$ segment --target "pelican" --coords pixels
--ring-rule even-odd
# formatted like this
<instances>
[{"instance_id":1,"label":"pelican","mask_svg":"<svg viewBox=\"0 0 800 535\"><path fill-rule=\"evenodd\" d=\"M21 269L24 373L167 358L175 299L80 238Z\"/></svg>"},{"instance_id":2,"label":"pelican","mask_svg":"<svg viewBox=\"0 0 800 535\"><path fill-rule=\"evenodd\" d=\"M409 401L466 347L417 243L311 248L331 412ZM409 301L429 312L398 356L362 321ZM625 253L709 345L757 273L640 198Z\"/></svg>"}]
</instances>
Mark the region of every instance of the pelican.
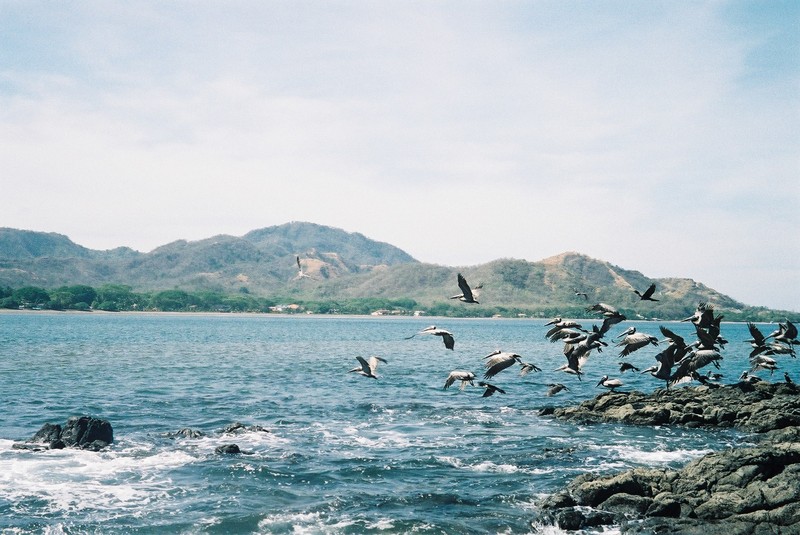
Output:
<instances>
[{"instance_id":1,"label":"pelican","mask_svg":"<svg viewBox=\"0 0 800 535\"><path fill-rule=\"evenodd\" d=\"M605 374L599 382L598 382L596 386L602 386L609 389L609 390L613 391L617 388L623 386L623 383L618 379L611 379Z\"/></svg>"},{"instance_id":2,"label":"pelican","mask_svg":"<svg viewBox=\"0 0 800 535\"><path fill-rule=\"evenodd\" d=\"M763 381L759 376L749 375L748 371L744 370L739 378L739 383L743 382L752 384Z\"/></svg>"},{"instance_id":3,"label":"pelican","mask_svg":"<svg viewBox=\"0 0 800 535\"><path fill-rule=\"evenodd\" d=\"M612 326L626 320L626 316L617 312L612 314L606 315L603 320L603 323L599 331L601 335L607 333L611 326Z\"/></svg>"},{"instance_id":4,"label":"pelican","mask_svg":"<svg viewBox=\"0 0 800 535\"><path fill-rule=\"evenodd\" d=\"M484 357L484 359L488 359L485 364L487 370L484 375L484 379L488 379L505 369L511 366L515 363L521 363L521 356L517 354L513 353L497 350Z\"/></svg>"},{"instance_id":5,"label":"pelican","mask_svg":"<svg viewBox=\"0 0 800 535\"><path fill-rule=\"evenodd\" d=\"M714 306L701 301L697 307L695 312L693 315L683 319L680 321L689 321L702 328L706 328L713 323L716 319L714 315ZM721 320L722 316L717 317Z\"/></svg>"},{"instance_id":6,"label":"pelican","mask_svg":"<svg viewBox=\"0 0 800 535\"><path fill-rule=\"evenodd\" d=\"M471 372L467 371L457 370L453 370L448 376L445 382L443 389L448 389L456 380L461 382L459 387L460 391L464 389L467 383L474 386L473 380L475 379L475 374Z\"/></svg>"},{"instance_id":7,"label":"pelican","mask_svg":"<svg viewBox=\"0 0 800 535\"><path fill-rule=\"evenodd\" d=\"M588 293L580 291L579 289L573 287L573 291L576 297L583 297L584 301L588 301Z\"/></svg>"},{"instance_id":8,"label":"pelican","mask_svg":"<svg viewBox=\"0 0 800 535\"><path fill-rule=\"evenodd\" d=\"M797 343L798 330L796 326L788 320L784 323L779 323L779 328L764 338L772 338L777 342L784 342L791 346Z\"/></svg>"},{"instance_id":9,"label":"pelican","mask_svg":"<svg viewBox=\"0 0 800 535\"><path fill-rule=\"evenodd\" d=\"M492 396L496 392L503 394L507 394L504 390L491 384L481 381L477 384L480 386L486 388L486 389L482 397L487 397Z\"/></svg>"},{"instance_id":10,"label":"pelican","mask_svg":"<svg viewBox=\"0 0 800 535\"><path fill-rule=\"evenodd\" d=\"M531 371L540 372L543 370L534 364L530 363L520 362L521 367L519 375L524 376L531 372Z\"/></svg>"},{"instance_id":11,"label":"pelican","mask_svg":"<svg viewBox=\"0 0 800 535\"><path fill-rule=\"evenodd\" d=\"M710 349L700 349L689 353L675 365L679 367L670 377L670 382L674 384L682 378L687 376L691 376L691 372L699 370L709 364L713 364L719 369L718 361L723 358L718 351Z\"/></svg>"},{"instance_id":12,"label":"pelican","mask_svg":"<svg viewBox=\"0 0 800 535\"><path fill-rule=\"evenodd\" d=\"M614 307L610 305L601 302L586 308L586 311L593 312L599 312L607 317L617 315L619 314L618 310Z\"/></svg>"},{"instance_id":13,"label":"pelican","mask_svg":"<svg viewBox=\"0 0 800 535\"><path fill-rule=\"evenodd\" d=\"M419 334L429 334L441 337L447 350L454 350L454 338L451 332L443 329L438 328L434 325L432 325L411 336L405 339L410 339Z\"/></svg>"},{"instance_id":14,"label":"pelican","mask_svg":"<svg viewBox=\"0 0 800 535\"><path fill-rule=\"evenodd\" d=\"M467 303L471 303L480 304L475 298L477 297L477 292L473 292L466 280L461 273L458 273L458 285L462 293L450 297L450 299L458 299L463 302ZM476 286L475 290L482 288L482 284L478 286Z\"/></svg>"},{"instance_id":15,"label":"pelican","mask_svg":"<svg viewBox=\"0 0 800 535\"><path fill-rule=\"evenodd\" d=\"M303 271L301 264L300 257L296 255L296 262L298 270L298 274L296 275L295 279L308 278L313 280L317 280L315 278L308 274Z\"/></svg>"},{"instance_id":16,"label":"pelican","mask_svg":"<svg viewBox=\"0 0 800 535\"><path fill-rule=\"evenodd\" d=\"M654 345L658 345L658 339L654 336L639 332L636 331L636 327L631 327L616 337L618 339L623 336L621 341L616 344L616 347L623 347L619 355L623 357L629 355L635 351L644 347L650 344Z\"/></svg>"},{"instance_id":17,"label":"pelican","mask_svg":"<svg viewBox=\"0 0 800 535\"><path fill-rule=\"evenodd\" d=\"M546 394L547 397L550 397L564 390L570 391L566 386L560 383L552 383L547 385L549 388Z\"/></svg>"},{"instance_id":18,"label":"pelican","mask_svg":"<svg viewBox=\"0 0 800 535\"><path fill-rule=\"evenodd\" d=\"M388 363L385 359L375 356L371 356L368 361L360 356L355 357L359 362L361 366L351 369L348 373L356 372L366 377L377 379L379 377L374 373L377 369L379 362Z\"/></svg>"},{"instance_id":19,"label":"pelican","mask_svg":"<svg viewBox=\"0 0 800 535\"><path fill-rule=\"evenodd\" d=\"M788 373L789 372L784 372L784 378L786 383L789 384L793 384L793 382Z\"/></svg>"},{"instance_id":20,"label":"pelican","mask_svg":"<svg viewBox=\"0 0 800 535\"><path fill-rule=\"evenodd\" d=\"M582 380L582 368L588 360L588 353L578 356L575 351L570 351L568 354L564 353L567 359L567 363L553 371L562 371L566 373L572 374L577 376L579 380Z\"/></svg>"},{"instance_id":21,"label":"pelican","mask_svg":"<svg viewBox=\"0 0 800 535\"><path fill-rule=\"evenodd\" d=\"M628 370L636 371L640 371L639 368L638 368L630 363L626 362L622 361L624 362L619 362L620 366L620 373L623 373Z\"/></svg>"},{"instance_id":22,"label":"pelican","mask_svg":"<svg viewBox=\"0 0 800 535\"><path fill-rule=\"evenodd\" d=\"M655 356L655 358L658 364L647 369L641 372L642 374L649 373L654 377L665 381L667 389L669 386L672 370L675 363L675 355L679 349L676 344L670 344L661 352Z\"/></svg>"},{"instance_id":23,"label":"pelican","mask_svg":"<svg viewBox=\"0 0 800 535\"><path fill-rule=\"evenodd\" d=\"M755 358L751 359L751 367L750 372L753 372L761 370L769 370L771 376L777 368L777 362L773 358L763 355L757 355Z\"/></svg>"},{"instance_id":24,"label":"pelican","mask_svg":"<svg viewBox=\"0 0 800 535\"><path fill-rule=\"evenodd\" d=\"M641 301L647 300L652 301L660 301L657 299L651 298L656 288L655 283L652 283L642 294L637 290L633 290L636 295L638 295Z\"/></svg>"}]
</instances>

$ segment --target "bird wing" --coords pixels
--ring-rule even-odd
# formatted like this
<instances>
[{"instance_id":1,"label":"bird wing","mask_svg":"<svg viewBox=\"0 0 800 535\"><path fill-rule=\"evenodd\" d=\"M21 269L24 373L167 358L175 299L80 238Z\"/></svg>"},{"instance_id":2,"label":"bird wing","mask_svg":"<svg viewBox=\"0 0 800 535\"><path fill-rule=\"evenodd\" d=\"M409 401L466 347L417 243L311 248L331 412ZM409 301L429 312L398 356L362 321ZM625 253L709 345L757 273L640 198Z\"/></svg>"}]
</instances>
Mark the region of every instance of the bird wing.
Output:
<instances>
[{"instance_id":1,"label":"bird wing","mask_svg":"<svg viewBox=\"0 0 800 535\"><path fill-rule=\"evenodd\" d=\"M356 356L356 358L359 362L361 366L360 370L364 373L369 374L371 373L370 364L367 360L360 356ZM354 368L354 369L350 371L358 371L358 368Z\"/></svg>"},{"instance_id":2,"label":"bird wing","mask_svg":"<svg viewBox=\"0 0 800 535\"><path fill-rule=\"evenodd\" d=\"M388 362L384 359L380 357L375 356L371 356L368 365L370 370L374 373L377 369L379 362L387 363Z\"/></svg>"},{"instance_id":3,"label":"bird wing","mask_svg":"<svg viewBox=\"0 0 800 535\"><path fill-rule=\"evenodd\" d=\"M655 291L656 287L655 283L652 283L645 291L642 297L646 299L651 297Z\"/></svg>"},{"instance_id":4,"label":"bird wing","mask_svg":"<svg viewBox=\"0 0 800 535\"><path fill-rule=\"evenodd\" d=\"M296 256L296 263L299 270L302 270L299 256Z\"/></svg>"},{"instance_id":5,"label":"bird wing","mask_svg":"<svg viewBox=\"0 0 800 535\"><path fill-rule=\"evenodd\" d=\"M469 301L473 300L473 296L472 291L466 280L460 272L458 275L458 285L462 292L464 299Z\"/></svg>"},{"instance_id":6,"label":"bird wing","mask_svg":"<svg viewBox=\"0 0 800 535\"><path fill-rule=\"evenodd\" d=\"M442 337L446 349L453 350L454 348L454 342L455 344L454 338L451 333L446 331L442 331L434 334Z\"/></svg>"},{"instance_id":7,"label":"bird wing","mask_svg":"<svg viewBox=\"0 0 800 535\"><path fill-rule=\"evenodd\" d=\"M671 330L663 326L660 326L660 329L663 335L670 339L672 343L680 347L685 347L685 342L684 338L678 335Z\"/></svg>"}]
</instances>

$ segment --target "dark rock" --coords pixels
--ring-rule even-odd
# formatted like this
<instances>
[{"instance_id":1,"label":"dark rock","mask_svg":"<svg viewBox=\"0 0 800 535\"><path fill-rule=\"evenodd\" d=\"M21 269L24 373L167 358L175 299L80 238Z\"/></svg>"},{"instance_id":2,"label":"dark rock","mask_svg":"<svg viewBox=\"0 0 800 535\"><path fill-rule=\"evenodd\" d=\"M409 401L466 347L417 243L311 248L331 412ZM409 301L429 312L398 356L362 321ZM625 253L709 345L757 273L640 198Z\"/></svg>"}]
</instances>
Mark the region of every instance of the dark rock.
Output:
<instances>
[{"instance_id":1,"label":"dark rock","mask_svg":"<svg viewBox=\"0 0 800 535\"><path fill-rule=\"evenodd\" d=\"M99 441L107 445L113 442L113 431L110 423L106 420L99 419L86 416L72 417L67 420L60 437L64 444L68 446L83 448Z\"/></svg>"},{"instance_id":2,"label":"dark rock","mask_svg":"<svg viewBox=\"0 0 800 535\"><path fill-rule=\"evenodd\" d=\"M30 440L30 442L39 443L51 443L60 439L62 432L62 427L57 424L45 423L35 435Z\"/></svg>"},{"instance_id":3,"label":"dark rock","mask_svg":"<svg viewBox=\"0 0 800 535\"><path fill-rule=\"evenodd\" d=\"M226 444L221 446L220 446L215 449L215 453L220 454L238 454L242 453L238 445L236 444Z\"/></svg>"},{"instance_id":4,"label":"dark rock","mask_svg":"<svg viewBox=\"0 0 800 535\"><path fill-rule=\"evenodd\" d=\"M649 509L653 502L652 498L637 495L622 493L616 493L600 504L599 509L613 512L618 514L634 516L641 516Z\"/></svg>"},{"instance_id":5,"label":"dark rock","mask_svg":"<svg viewBox=\"0 0 800 535\"><path fill-rule=\"evenodd\" d=\"M669 492L662 492L654 497L651 504L645 512L645 516L652 517L680 517L683 511L680 502L675 495Z\"/></svg>"},{"instance_id":6,"label":"dark rock","mask_svg":"<svg viewBox=\"0 0 800 535\"><path fill-rule=\"evenodd\" d=\"M238 422L236 422L227 426L221 430L221 434L239 434L247 432L262 432L269 433L270 431L262 426L254 425L249 426Z\"/></svg>"},{"instance_id":7,"label":"dark rock","mask_svg":"<svg viewBox=\"0 0 800 535\"><path fill-rule=\"evenodd\" d=\"M12 447L19 449L38 450L45 449L62 449L66 447L75 447L97 451L101 450L113 442L113 430L111 424L106 420L85 416L69 418L63 427L57 424L45 423L33 437L24 444L16 444Z\"/></svg>"},{"instance_id":8,"label":"dark rock","mask_svg":"<svg viewBox=\"0 0 800 535\"><path fill-rule=\"evenodd\" d=\"M170 438L200 438L206 435L202 431L196 430L189 428L184 428L174 433L169 433L167 436Z\"/></svg>"}]
</instances>

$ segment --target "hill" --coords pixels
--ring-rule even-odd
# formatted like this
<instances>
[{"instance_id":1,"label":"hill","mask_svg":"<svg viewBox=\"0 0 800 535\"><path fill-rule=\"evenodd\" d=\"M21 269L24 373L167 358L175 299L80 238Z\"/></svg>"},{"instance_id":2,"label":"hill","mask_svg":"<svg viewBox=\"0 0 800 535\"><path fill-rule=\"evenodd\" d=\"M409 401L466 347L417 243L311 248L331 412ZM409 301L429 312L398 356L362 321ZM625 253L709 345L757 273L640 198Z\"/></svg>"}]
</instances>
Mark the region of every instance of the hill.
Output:
<instances>
[{"instance_id":1,"label":"hill","mask_svg":"<svg viewBox=\"0 0 800 535\"><path fill-rule=\"evenodd\" d=\"M282 300L313 302L376 298L412 300L414 307L446 315L485 315L496 312L506 314L586 316L585 306L598 302L612 303L631 318L677 319L690 315L698 302L707 302L731 319L764 319L768 310L752 308L693 280L680 278L652 279L639 272L626 269L573 251L535 262L517 259L499 259L479 266L451 267L421 263L397 247L370 239L361 234L310 223L294 222L251 231L240 237L221 235L197 241L178 240L144 254L125 247L102 252L88 249L59 234L0 228L0 286L55 288L68 285L86 285L96 287L109 284L124 284L141 293L165 290L208 291L224 294L243 293ZM456 274L462 272L473 286L483 284L479 305L465 307L447 298L457 293ZM657 302L640 302L633 289L643 290L655 282ZM306 276L298 277L297 257ZM776 318L792 317L791 313L779 313Z\"/></svg>"}]
</instances>

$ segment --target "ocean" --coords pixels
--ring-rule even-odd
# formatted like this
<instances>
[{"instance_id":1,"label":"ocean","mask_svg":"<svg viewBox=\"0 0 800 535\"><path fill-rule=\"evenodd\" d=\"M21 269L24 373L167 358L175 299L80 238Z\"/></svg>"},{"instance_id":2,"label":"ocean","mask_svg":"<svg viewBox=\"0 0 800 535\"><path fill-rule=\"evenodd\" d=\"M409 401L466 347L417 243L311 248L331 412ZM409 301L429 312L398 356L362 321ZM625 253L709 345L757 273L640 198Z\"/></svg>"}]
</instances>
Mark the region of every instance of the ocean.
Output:
<instances>
[{"instance_id":1,"label":"ocean","mask_svg":"<svg viewBox=\"0 0 800 535\"><path fill-rule=\"evenodd\" d=\"M543 523L537 504L581 473L615 473L633 467L678 467L706 453L748 443L747 435L731 429L693 429L667 426L579 425L538 416L542 407L574 404L602 393L596 382L604 375L621 378L624 390L654 391L664 385L649 375L619 371L618 349L611 346L591 356L582 379L552 370L566 362L560 344L545 340L546 320L254 315L236 314L58 313L21 311L0 313L0 533L291 533L298 534L435 533L562 533ZM72 449L33 452L11 448L13 444L31 438L45 422L62 424L74 414L107 419L114 428L114 444L99 453ZM748 366L749 334L745 324L723 323L722 334L729 342L722 352L722 383L733 383ZM514 352L543 369L522 377L516 364L489 381L507 391L482 398L483 357L496 349ZM662 338L657 326L662 324L693 341L691 323L624 322L613 327L606 340L631 326ZM442 389L446 377L454 369L474 371L476 387ZM374 379L347 372L358 364L356 356L384 358ZM411 335L433 323L454 333L456 349L448 351L438 336ZM652 365L659 349L650 345L625 359L643 370ZM782 382L784 370L800 381L797 359L779 355L780 370L770 379ZM243 452L237 455L216 454L216 447L236 443ZM561 382L571 389L547 398L548 383ZM221 432L235 422L247 427L237 434ZM201 432L202 436L175 435L185 427ZM582 320L586 328L600 321ZM761 325L766 334L777 326Z\"/></svg>"}]
</instances>

